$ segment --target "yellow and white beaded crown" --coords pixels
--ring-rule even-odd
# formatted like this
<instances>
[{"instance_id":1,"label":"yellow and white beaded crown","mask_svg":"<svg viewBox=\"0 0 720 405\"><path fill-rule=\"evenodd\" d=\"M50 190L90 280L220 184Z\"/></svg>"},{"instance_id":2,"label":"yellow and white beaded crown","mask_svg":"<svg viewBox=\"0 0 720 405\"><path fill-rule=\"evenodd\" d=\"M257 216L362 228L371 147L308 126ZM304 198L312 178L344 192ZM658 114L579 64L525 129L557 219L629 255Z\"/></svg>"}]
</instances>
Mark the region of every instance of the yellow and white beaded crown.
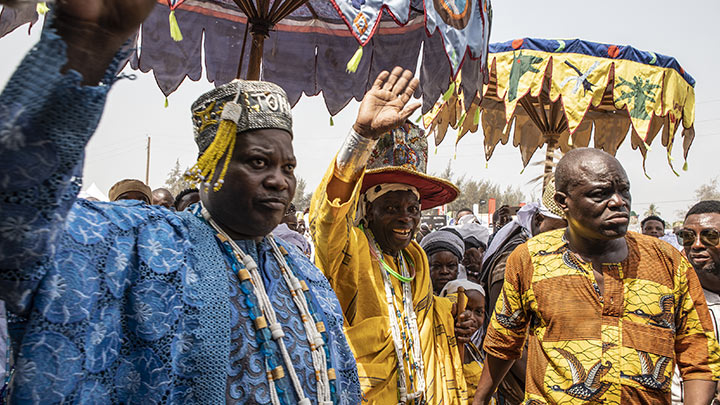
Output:
<instances>
[{"instance_id":1,"label":"yellow and white beaded crown","mask_svg":"<svg viewBox=\"0 0 720 405\"><path fill-rule=\"evenodd\" d=\"M212 185L214 191L218 191L224 182L224 177L234 149L237 135L245 131L271 128L285 130L292 136L292 122L291 107L283 89L275 84L261 81L242 81L238 80L221 86L201 95L193 104L191 108L195 141L199 149L199 157L197 163L185 173L185 178L196 184Z\"/></svg>"}]
</instances>

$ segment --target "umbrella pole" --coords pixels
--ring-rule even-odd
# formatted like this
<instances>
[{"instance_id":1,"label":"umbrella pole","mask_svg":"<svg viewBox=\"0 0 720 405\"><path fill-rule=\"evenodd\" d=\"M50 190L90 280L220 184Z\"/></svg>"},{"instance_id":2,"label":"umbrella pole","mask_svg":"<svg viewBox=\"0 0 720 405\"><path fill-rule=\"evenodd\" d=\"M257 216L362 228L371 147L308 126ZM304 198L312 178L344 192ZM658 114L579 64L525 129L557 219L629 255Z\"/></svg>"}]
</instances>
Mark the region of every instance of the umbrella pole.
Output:
<instances>
[{"instance_id":1,"label":"umbrella pole","mask_svg":"<svg viewBox=\"0 0 720 405\"><path fill-rule=\"evenodd\" d=\"M254 32L252 34L252 40L250 53L249 58L249 63L248 70L246 78L248 80L259 80L260 76L260 69L262 61L263 48L265 36Z\"/></svg>"},{"instance_id":2,"label":"umbrella pole","mask_svg":"<svg viewBox=\"0 0 720 405\"><path fill-rule=\"evenodd\" d=\"M250 28L252 36L251 48L249 58L248 70L246 78L248 80L260 80L260 75L261 67L264 43L265 38L269 35L270 23L266 21L253 21Z\"/></svg>"},{"instance_id":3,"label":"umbrella pole","mask_svg":"<svg viewBox=\"0 0 720 405\"><path fill-rule=\"evenodd\" d=\"M241 53L236 76L236 79L242 79L242 71L245 52L246 49L247 39L249 28L249 23L247 23L245 29L242 45Z\"/></svg>"},{"instance_id":4,"label":"umbrella pole","mask_svg":"<svg viewBox=\"0 0 720 405\"><path fill-rule=\"evenodd\" d=\"M545 134L546 142L547 146L546 151L546 156L544 168L543 185L543 193L552 175L553 171L554 152L557 146L559 135L557 134Z\"/></svg>"}]
</instances>

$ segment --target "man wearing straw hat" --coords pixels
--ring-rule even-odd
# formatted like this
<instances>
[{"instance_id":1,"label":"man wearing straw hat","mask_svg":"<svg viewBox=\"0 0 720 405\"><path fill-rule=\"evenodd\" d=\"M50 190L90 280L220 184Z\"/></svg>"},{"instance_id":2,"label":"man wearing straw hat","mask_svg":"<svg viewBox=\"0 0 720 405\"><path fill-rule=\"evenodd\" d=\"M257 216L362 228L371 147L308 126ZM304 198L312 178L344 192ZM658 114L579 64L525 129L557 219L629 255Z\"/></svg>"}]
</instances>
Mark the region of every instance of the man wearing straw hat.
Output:
<instances>
[{"instance_id":1,"label":"man wearing straw hat","mask_svg":"<svg viewBox=\"0 0 720 405\"><path fill-rule=\"evenodd\" d=\"M295 190L292 117L285 91L269 82L243 81L226 84L201 96L192 106L194 133L201 157L188 175L200 185L201 202L180 213L135 201L97 203L77 199L84 148L97 125L123 54L117 51L157 3L153 0L59 0L37 46L28 54L0 96L0 147L3 180L0 184L0 297L7 304L16 371L9 389L9 403L149 404L352 404L361 401L356 365L342 330L343 320L338 300L324 276L304 255L269 233L281 222Z\"/></svg>"},{"instance_id":2,"label":"man wearing straw hat","mask_svg":"<svg viewBox=\"0 0 720 405\"><path fill-rule=\"evenodd\" d=\"M459 190L451 183L424 173L427 159L427 143L423 132L405 120L419 105L406 106L418 83L409 70L396 69L380 74L363 100L354 127L312 198L310 228L316 248L316 262L328 278L340 301L345 319L345 330L357 360L364 400L375 404L408 403L452 404L466 402L466 390L457 345L469 340L474 322L469 311L461 314L456 327L450 301L433 295L427 257L414 238L423 211L453 201Z\"/></svg>"}]
</instances>

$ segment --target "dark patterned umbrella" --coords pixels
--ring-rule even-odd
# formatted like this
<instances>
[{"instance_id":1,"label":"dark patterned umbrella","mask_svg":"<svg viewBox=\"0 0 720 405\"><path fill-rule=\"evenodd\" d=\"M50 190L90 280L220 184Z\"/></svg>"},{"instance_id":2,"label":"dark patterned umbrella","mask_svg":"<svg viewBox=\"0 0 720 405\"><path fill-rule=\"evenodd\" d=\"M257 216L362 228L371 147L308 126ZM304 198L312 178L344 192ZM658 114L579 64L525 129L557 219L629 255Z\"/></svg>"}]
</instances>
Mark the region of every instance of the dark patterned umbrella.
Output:
<instances>
[{"instance_id":1,"label":"dark patterned umbrella","mask_svg":"<svg viewBox=\"0 0 720 405\"><path fill-rule=\"evenodd\" d=\"M166 96L175 91L185 78L199 81L204 70L208 80L219 85L237 78L262 79L277 83L285 89L294 105L303 94L312 96L322 92L329 112L334 116L353 98L360 100L379 71L398 65L415 71L419 65L421 86L417 95L423 98L425 111L429 110L458 72L462 71L462 86L468 94L477 94L485 81L486 61L491 15L489 0L361 0L158 0L157 7L141 28L140 47L131 60L132 66L146 72L153 70L158 86ZM34 6L16 10L5 8L0 13L0 37L35 17ZM463 63L474 58L474 63Z\"/></svg>"}]
</instances>

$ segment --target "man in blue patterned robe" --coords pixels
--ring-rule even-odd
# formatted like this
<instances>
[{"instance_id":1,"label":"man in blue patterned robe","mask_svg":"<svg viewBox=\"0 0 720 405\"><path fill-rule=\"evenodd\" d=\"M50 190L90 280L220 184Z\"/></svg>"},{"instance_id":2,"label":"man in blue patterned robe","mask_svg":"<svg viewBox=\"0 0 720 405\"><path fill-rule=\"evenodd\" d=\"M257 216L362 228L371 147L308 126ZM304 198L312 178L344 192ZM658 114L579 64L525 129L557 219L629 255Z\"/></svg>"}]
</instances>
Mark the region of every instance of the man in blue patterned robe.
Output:
<instances>
[{"instance_id":1,"label":"man in blue patterned robe","mask_svg":"<svg viewBox=\"0 0 720 405\"><path fill-rule=\"evenodd\" d=\"M134 201L103 203L76 199L80 186L84 149L96 127L123 55L114 55L157 2L150 0L68 0L60 2L39 43L30 51L0 95L0 298L6 302L16 370L9 392L11 403L136 404L238 404L271 403L271 396L264 357L278 348L274 341L260 348L247 300L243 298L238 278L230 269L231 260L201 212L201 204L180 213ZM285 335L284 341L304 392L313 404L317 403L315 372L302 322L266 235L278 224L295 189L295 178L286 161L292 157L291 132L268 125L238 134L238 145L271 139L281 150L265 150L268 174L244 170L246 150L236 151L221 192L203 192L203 204L215 220L255 262ZM322 273L296 249L278 239L293 274L309 286L308 303L317 310L313 315L322 323L334 381L334 402L347 404L360 402L356 364L342 331L343 317L336 297ZM273 192L275 197L251 200L248 209L231 210L228 203L233 195L256 195ZM254 189L242 189L254 181L259 185ZM297 401L296 392L289 392L291 400Z\"/></svg>"}]
</instances>

